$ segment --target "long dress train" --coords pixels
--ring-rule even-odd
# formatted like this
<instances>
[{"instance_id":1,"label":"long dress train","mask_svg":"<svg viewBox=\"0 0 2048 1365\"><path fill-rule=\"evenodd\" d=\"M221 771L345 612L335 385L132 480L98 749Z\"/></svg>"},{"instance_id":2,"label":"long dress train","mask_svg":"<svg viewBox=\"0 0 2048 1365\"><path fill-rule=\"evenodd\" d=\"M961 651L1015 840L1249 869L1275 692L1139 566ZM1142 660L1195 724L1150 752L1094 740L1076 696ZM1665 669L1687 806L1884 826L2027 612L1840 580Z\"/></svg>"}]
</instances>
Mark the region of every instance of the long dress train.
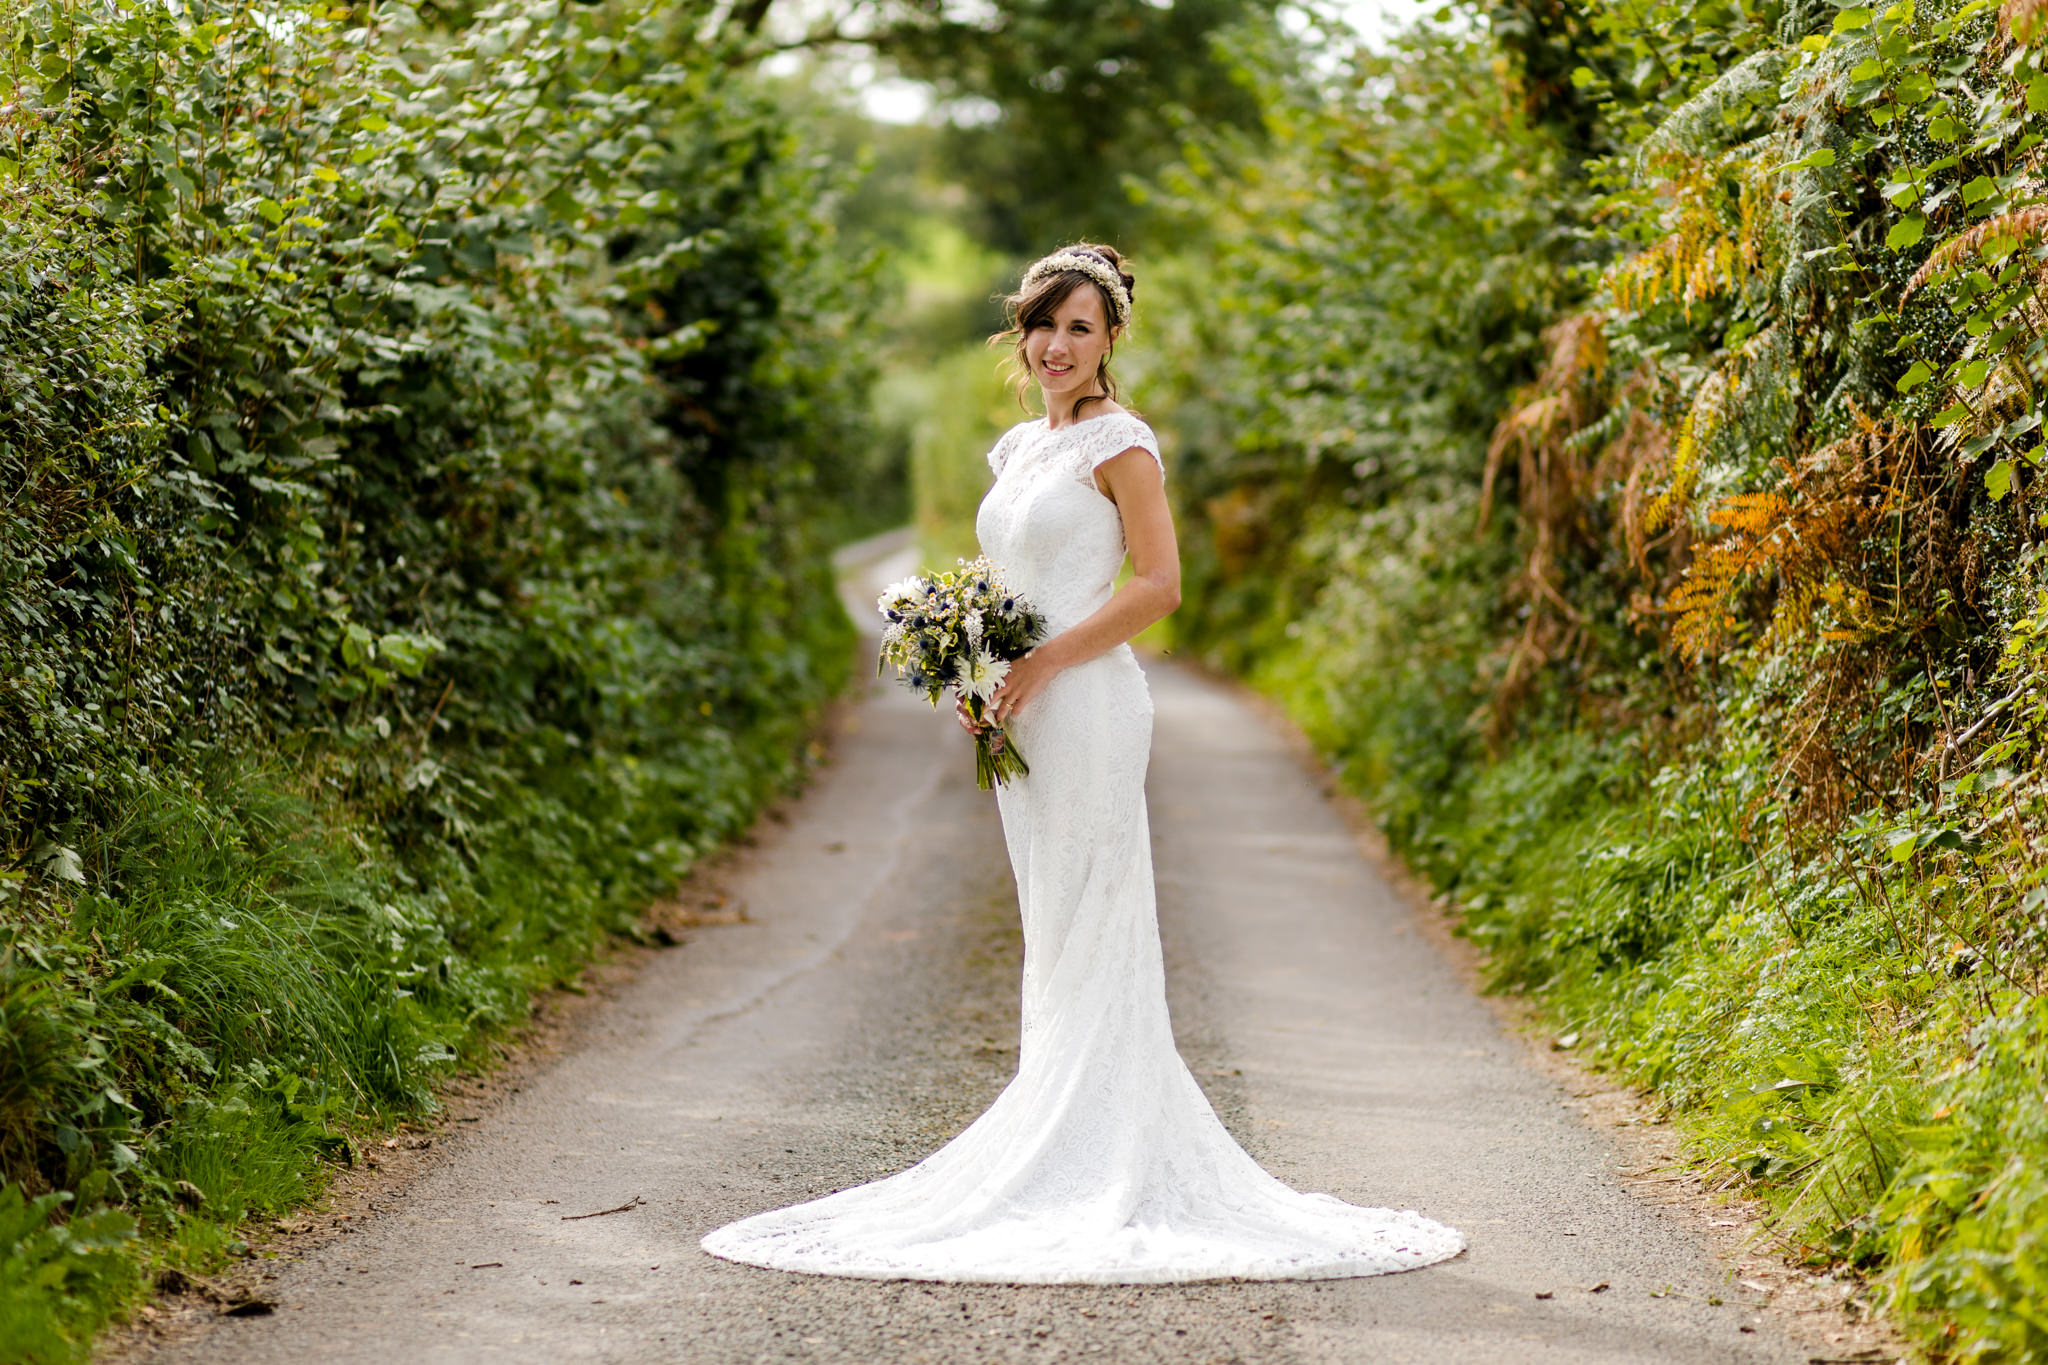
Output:
<instances>
[{"instance_id":1,"label":"long dress train","mask_svg":"<svg viewBox=\"0 0 2048 1365\"><path fill-rule=\"evenodd\" d=\"M1143 673L1126 645L1057 676L1010 727L1032 770L998 792L1021 907L1025 945L1019 1073L992 1106L950 1144L900 1174L799 1205L758 1214L710 1232L701 1246L723 1259L786 1270L852 1277L1011 1283L1146 1283L1217 1279L1339 1278L1411 1270L1458 1254L1462 1235L1413 1212L1354 1206L1326 1195L1297 1193L1259 1167L1226 1132L1174 1047L1166 1003L1144 790L1153 712ZM1115 413L1051 430L1040 420L1012 428L989 455L997 478L976 519L982 546L1009 584L1045 613L1054 634L1083 620L1108 599L1126 551L1117 509L1094 485L1095 466L1134 446L1160 456L1154 433L1134 415Z\"/></svg>"}]
</instances>

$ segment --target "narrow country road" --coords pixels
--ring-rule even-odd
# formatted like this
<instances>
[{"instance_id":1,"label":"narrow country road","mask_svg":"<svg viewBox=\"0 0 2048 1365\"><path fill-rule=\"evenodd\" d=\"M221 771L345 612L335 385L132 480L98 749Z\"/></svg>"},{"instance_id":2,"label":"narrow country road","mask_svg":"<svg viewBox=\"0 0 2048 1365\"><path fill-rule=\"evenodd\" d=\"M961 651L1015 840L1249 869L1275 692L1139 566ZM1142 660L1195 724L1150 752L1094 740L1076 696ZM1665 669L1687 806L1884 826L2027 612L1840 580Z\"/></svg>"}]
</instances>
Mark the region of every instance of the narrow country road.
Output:
<instances>
[{"instance_id":1,"label":"narrow country road","mask_svg":"<svg viewBox=\"0 0 2048 1365\"><path fill-rule=\"evenodd\" d=\"M1156 660L1147 664L1158 708L1151 806L1173 1006L1184 1053L1239 1140L1283 1180L1364 1203L1418 1208L1467 1232L1471 1250L1453 1263L1397 1277L1302 1284L1015 1288L829 1280L737 1267L700 1254L696 1239L719 1222L899 1170L955 1133L993 1098L1013 1070L1018 949L1013 892L993 800L974 789L966 737L914 699L881 684L844 716L833 763L781 824L769 822L730 878L752 917L654 957L571 1051L482 1120L387 1213L281 1271L274 1316L222 1320L159 1354L161 1362L317 1361L409 1365L448 1361L923 1362L1307 1363L1792 1362L1807 1356L1748 1308L1692 1234L1620 1188L1613 1146L1575 1117L1425 939L1279 736L1226 690ZM910 566L902 555L870 561L856 590ZM621 1215L564 1221L638 1196L647 1203Z\"/></svg>"}]
</instances>

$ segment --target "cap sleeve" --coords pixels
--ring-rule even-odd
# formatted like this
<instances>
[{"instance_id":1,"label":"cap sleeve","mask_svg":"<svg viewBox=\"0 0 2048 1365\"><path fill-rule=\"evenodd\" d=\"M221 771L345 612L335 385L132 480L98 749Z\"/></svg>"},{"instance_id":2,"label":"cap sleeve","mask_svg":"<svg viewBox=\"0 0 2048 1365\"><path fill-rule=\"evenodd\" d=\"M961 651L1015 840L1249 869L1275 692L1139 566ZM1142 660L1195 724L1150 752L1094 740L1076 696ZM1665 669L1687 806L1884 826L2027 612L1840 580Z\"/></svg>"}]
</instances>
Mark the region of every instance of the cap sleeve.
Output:
<instances>
[{"instance_id":1,"label":"cap sleeve","mask_svg":"<svg viewBox=\"0 0 2048 1365\"><path fill-rule=\"evenodd\" d=\"M1005 463L1017 445L1020 435L1030 423L1019 423L1007 430L998 440L986 457L992 473L1000 477Z\"/></svg>"},{"instance_id":2,"label":"cap sleeve","mask_svg":"<svg viewBox=\"0 0 2048 1365\"><path fill-rule=\"evenodd\" d=\"M1141 448L1149 452L1164 472L1164 464L1156 434L1143 420L1129 413L1117 413L1088 424L1095 429L1088 432L1085 450L1089 471L1132 448Z\"/></svg>"}]
</instances>

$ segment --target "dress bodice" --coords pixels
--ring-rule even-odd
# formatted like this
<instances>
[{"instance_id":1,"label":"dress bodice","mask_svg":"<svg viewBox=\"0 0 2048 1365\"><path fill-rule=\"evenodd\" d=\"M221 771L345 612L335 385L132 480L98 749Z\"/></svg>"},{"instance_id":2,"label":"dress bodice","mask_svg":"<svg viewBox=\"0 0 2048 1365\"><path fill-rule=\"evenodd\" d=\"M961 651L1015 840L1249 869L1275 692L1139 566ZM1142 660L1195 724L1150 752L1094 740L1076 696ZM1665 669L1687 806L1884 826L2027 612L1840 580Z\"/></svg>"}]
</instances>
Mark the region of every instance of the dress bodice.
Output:
<instances>
[{"instance_id":1,"label":"dress bodice","mask_svg":"<svg viewBox=\"0 0 2048 1365\"><path fill-rule=\"evenodd\" d=\"M1129 413L1117 412L1052 429L1043 418L1015 425L1001 437L987 458L997 480L980 505L976 526L982 550L1002 572L1005 584L1046 615L1049 633L1056 634L1080 622L1108 601L1127 550L1119 511L1095 484L1095 468L1127 450L1140 447L1160 460L1158 441L1148 424Z\"/></svg>"}]
</instances>

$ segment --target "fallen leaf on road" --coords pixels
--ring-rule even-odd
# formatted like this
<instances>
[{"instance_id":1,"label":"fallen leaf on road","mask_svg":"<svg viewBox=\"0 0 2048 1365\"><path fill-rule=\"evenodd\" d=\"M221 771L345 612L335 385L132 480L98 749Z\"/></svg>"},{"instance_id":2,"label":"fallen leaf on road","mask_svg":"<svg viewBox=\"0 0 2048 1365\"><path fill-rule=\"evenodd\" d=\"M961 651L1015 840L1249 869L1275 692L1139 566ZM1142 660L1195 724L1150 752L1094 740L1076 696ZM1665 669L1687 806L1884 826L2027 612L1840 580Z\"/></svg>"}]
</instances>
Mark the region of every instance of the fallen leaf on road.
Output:
<instances>
[{"instance_id":1,"label":"fallen leaf on road","mask_svg":"<svg viewBox=\"0 0 2048 1365\"><path fill-rule=\"evenodd\" d=\"M491 1268L502 1268L504 1263L500 1262L488 1262L484 1263L477 1263L471 1266L472 1269Z\"/></svg>"},{"instance_id":2,"label":"fallen leaf on road","mask_svg":"<svg viewBox=\"0 0 2048 1365\"><path fill-rule=\"evenodd\" d=\"M1539 1300L1548 1300L1554 1298L1554 1291L1536 1291L1534 1297Z\"/></svg>"},{"instance_id":3,"label":"fallen leaf on road","mask_svg":"<svg viewBox=\"0 0 2048 1365\"><path fill-rule=\"evenodd\" d=\"M239 1317L269 1315L275 1311L276 1305L273 1301L251 1296L224 1305L219 1311L219 1315Z\"/></svg>"},{"instance_id":4,"label":"fallen leaf on road","mask_svg":"<svg viewBox=\"0 0 2048 1365\"><path fill-rule=\"evenodd\" d=\"M1588 1292L1592 1294L1596 1294L1604 1292L1611 1288L1610 1283L1602 1281L1589 1288Z\"/></svg>"}]
</instances>

